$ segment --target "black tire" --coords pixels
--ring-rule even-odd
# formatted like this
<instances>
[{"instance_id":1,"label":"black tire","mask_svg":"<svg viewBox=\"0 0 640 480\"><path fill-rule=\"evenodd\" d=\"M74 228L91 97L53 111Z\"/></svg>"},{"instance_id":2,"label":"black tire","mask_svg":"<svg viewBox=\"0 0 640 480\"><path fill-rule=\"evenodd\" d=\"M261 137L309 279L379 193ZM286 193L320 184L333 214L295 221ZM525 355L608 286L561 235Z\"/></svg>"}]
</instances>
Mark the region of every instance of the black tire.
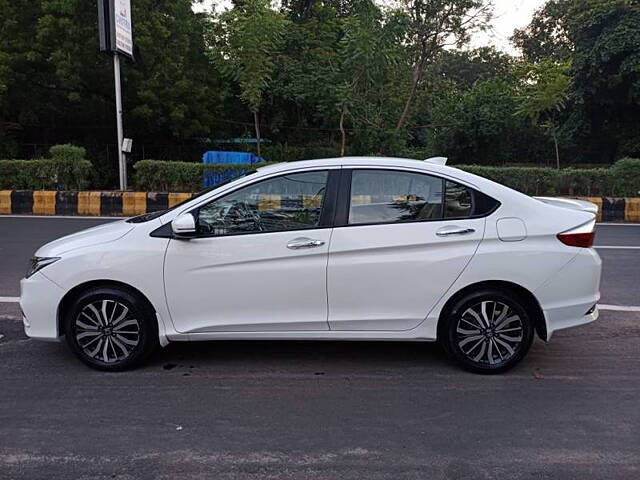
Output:
<instances>
[{"instance_id":1,"label":"black tire","mask_svg":"<svg viewBox=\"0 0 640 480\"><path fill-rule=\"evenodd\" d=\"M155 312L145 300L134 293L125 289L110 287L96 287L81 293L67 309L64 316L64 328L67 344L81 361L93 368L104 371L120 371L133 368L143 363L158 346L158 333Z\"/></svg>"},{"instance_id":2,"label":"black tire","mask_svg":"<svg viewBox=\"0 0 640 480\"><path fill-rule=\"evenodd\" d=\"M483 289L463 296L454 303L443 318L439 330L439 340L448 356L465 369L474 373L487 374L501 373L513 367L525 357L532 343L534 335L534 327L531 314L527 310L527 303L511 292L494 289Z\"/></svg>"}]
</instances>

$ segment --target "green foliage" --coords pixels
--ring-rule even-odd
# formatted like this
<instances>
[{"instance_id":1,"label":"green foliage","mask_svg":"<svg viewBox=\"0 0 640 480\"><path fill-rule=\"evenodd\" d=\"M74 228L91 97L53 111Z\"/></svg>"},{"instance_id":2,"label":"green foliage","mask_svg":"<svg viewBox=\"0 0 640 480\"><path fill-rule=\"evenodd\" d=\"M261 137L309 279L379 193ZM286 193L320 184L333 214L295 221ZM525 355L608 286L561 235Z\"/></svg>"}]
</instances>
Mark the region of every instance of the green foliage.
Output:
<instances>
[{"instance_id":1,"label":"green foliage","mask_svg":"<svg viewBox=\"0 0 640 480\"><path fill-rule=\"evenodd\" d=\"M149 157L198 160L199 138L221 139L262 133L273 142L263 148L265 159L285 160L350 155L445 155L458 164L472 159L483 165L507 164L520 157L535 165L548 165L555 147L565 166L584 162L608 164L622 157L640 157L640 11L637 0L547 0L528 26L514 33L513 42L524 56L513 57L490 48L467 49L470 34L484 28L491 15L491 0L402 0L388 4L367 0L285 0L277 7L265 0L238 0L223 14L194 13L191 0L133 0L135 61L122 60L125 135L134 139L133 159ZM68 141L85 146L103 187L115 186L113 70L111 58L98 52L95 2L83 0L0 0L0 158L22 158L39 155L40 145Z\"/></svg>"},{"instance_id":2,"label":"green foliage","mask_svg":"<svg viewBox=\"0 0 640 480\"><path fill-rule=\"evenodd\" d=\"M426 70L439 56L446 46L455 45L459 48L468 43L471 33L488 28L488 23L492 16L492 2L481 0L402 0L403 9L408 18L406 40L412 71L411 79L405 93L406 102L395 127L396 133L404 128Z\"/></svg>"},{"instance_id":3,"label":"green foliage","mask_svg":"<svg viewBox=\"0 0 640 480\"><path fill-rule=\"evenodd\" d=\"M60 145L56 145L52 146L49 150L49 154L52 159L64 161L75 161L84 160L87 158L87 154L86 149L82 147L69 144L64 144Z\"/></svg>"},{"instance_id":4,"label":"green foliage","mask_svg":"<svg viewBox=\"0 0 640 480\"><path fill-rule=\"evenodd\" d=\"M560 63L550 60L546 60L536 64L525 64L519 68L520 72L519 107L516 113L529 118L535 125L541 125L554 141L557 168L560 168L560 157L558 136L559 122L559 115L565 107L568 96L568 91L570 79L568 73L570 66L567 62Z\"/></svg>"},{"instance_id":5,"label":"green foliage","mask_svg":"<svg viewBox=\"0 0 640 480\"><path fill-rule=\"evenodd\" d=\"M83 148L70 145L58 145L50 149L51 158L47 159L25 160L0 160L0 189L35 189L81 190L89 185L92 172L92 165L85 157Z\"/></svg>"},{"instance_id":6,"label":"green foliage","mask_svg":"<svg viewBox=\"0 0 640 480\"><path fill-rule=\"evenodd\" d=\"M516 29L511 39L515 46L520 49L526 59L530 62L536 62L548 59L556 61L568 61L571 57L574 46L569 38L567 25L569 18L569 10L575 2L581 0L548 0L540 9L535 12L529 25L522 29Z\"/></svg>"},{"instance_id":7,"label":"green foliage","mask_svg":"<svg viewBox=\"0 0 640 480\"><path fill-rule=\"evenodd\" d=\"M135 189L145 191L176 192L195 192L203 189L203 176L207 173L212 172L224 174L230 177L238 175L242 172L250 172L261 167L275 162L266 162L252 165L234 164L209 164L189 162L148 160L140 160L134 166L135 173L133 183Z\"/></svg>"},{"instance_id":8,"label":"green foliage","mask_svg":"<svg viewBox=\"0 0 640 480\"><path fill-rule=\"evenodd\" d=\"M246 0L235 4L233 8L221 14L212 32L219 49L218 63L223 72L236 82L240 89L240 98L253 113L260 109L264 90L268 87L275 65L273 57L282 42L284 32L288 22L284 16L270 8L269 0Z\"/></svg>"},{"instance_id":9,"label":"green foliage","mask_svg":"<svg viewBox=\"0 0 640 480\"><path fill-rule=\"evenodd\" d=\"M616 162L610 169L613 178L612 191L618 195L631 196L635 197L640 195L640 159L629 158L625 158Z\"/></svg>"},{"instance_id":10,"label":"green foliage","mask_svg":"<svg viewBox=\"0 0 640 480\"><path fill-rule=\"evenodd\" d=\"M537 152L533 151L541 142L546 143L544 138L536 138L536 132L527 120L515 115L518 107L516 85L504 80L495 79L474 84L470 89L463 89L451 84L440 85L432 98L421 99L426 105L419 104L420 112L425 111L424 123L430 123L434 127L428 131L431 136L422 141L432 146L431 152L449 157L453 163L463 163L471 157L481 164L493 165L506 163L515 158L526 158Z\"/></svg>"},{"instance_id":11,"label":"green foliage","mask_svg":"<svg viewBox=\"0 0 640 480\"><path fill-rule=\"evenodd\" d=\"M84 0L52 0L14 1L0 0L0 155L6 154L10 138L23 138L28 142L47 143L56 138L73 138L75 143L89 144L113 142L115 115L113 85L113 68L110 56L98 53L97 3ZM203 32L207 17L192 11L190 0L174 0L167 2L152 0L131 1L134 26L135 62L121 61L124 105L124 122L127 135L139 142L150 139L163 142L209 134L225 87L219 84L220 74L210 70L205 50ZM12 127L4 129L5 122Z\"/></svg>"},{"instance_id":12,"label":"green foliage","mask_svg":"<svg viewBox=\"0 0 640 480\"><path fill-rule=\"evenodd\" d=\"M477 83L499 79L507 81L511 80L514 74L513 68L515 61L513 57L497 50L493 47L481 47L470 50L444 50L429 73L431 83L440 78L452 83L457 87L463 89L470 89Z\"/></svg>"},{"instance_id":13,"label":"green foliage","mask_svg":"<svg viewBox=\"0 0 640 480\"><path fill-rule=\"evenodd\" d=\"M458 168L500 183L530 195L612 196L637 196L640 189L640 159L623 159L610 169L567 169L516 167L496 167L473 165L463 165ZM251 166L236 164L207 164L187 162L144 160L136 163L134 181L136 189L144 191L193 192L202 190L204 172L214 172L224 174L231 177L247 170L251 171L260 166L278 162L268 162Z\"/></svg>"},{"instance_id":14,"label":"green foliage","mask_svg":"<svg viewBox=\"0 0 640 480\"><path fill-rule=\"evenodd\" d=\"M640 51L640 10L637 0L573 0L568 16L568 35L575 48L572 60L572 96L575 106L570 117L571 133L576 144L593 156L604 156L612 159L640 155Z\"/></svg>"},{"instance_id":15,"label":"green foliage","mask_svg":"<svg viewBox=\"0 0 640 480\"><path fill-rule=\"evenodd\" d=\"M516 113L529 117L535 125L542 119L546 122L554 122L555 115L564 109L568 96L568 91L570 78L568 72L570 67L569 63L559 63L546 60L536 64L526 64L519 67L521 71L520 78L521 83L519 99L520 105Z\"/></svg>"},{"instance_id":16,"label":"green foliage","mask_svg":"<svg viewBox=\"0 0 640 480\"><path fill-rule=\"evenodd\" d=\"M552 196L556 195L595 196L632 195L632 191L619 188L614 190L613 185L617 178L611 169L563 169L520 167L490 167L472 165L458 167L464 170L482 176L529 195Z\"/></svg>"}]
</instances>

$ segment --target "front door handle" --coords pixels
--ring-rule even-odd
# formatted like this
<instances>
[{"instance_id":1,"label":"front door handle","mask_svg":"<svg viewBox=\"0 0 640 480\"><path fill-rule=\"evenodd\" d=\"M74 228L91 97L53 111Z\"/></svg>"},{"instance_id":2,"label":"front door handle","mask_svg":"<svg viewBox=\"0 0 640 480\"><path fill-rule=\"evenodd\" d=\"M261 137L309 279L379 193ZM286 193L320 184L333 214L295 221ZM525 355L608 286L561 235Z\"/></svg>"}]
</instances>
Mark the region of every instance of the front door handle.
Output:
<instances>
[{"instance_id":1,"label":"front door handle","mask_svg":"<svg viewBox=\"0 0 640 480\"><path fill-rule=\"evenodd\" d=\"M300 249L310 248L314 248L319 247L325 244L325 242L321 240L318 240L305 237L300 237L290 241L287 245L287 248L295 250Z\"/></svg>"},{"instance_id":2,"label":"front door handle","mask_svg":"<svg viewBox=\"0 0 640 480\"><path fill-rule=\"evenodd\" d=\"M457 235L464 235L474 233L476 229L470 228L464 228L456 226L447 226L443 227L436 231L436 235L442 237Z\"/></svg>"}]
</instances>

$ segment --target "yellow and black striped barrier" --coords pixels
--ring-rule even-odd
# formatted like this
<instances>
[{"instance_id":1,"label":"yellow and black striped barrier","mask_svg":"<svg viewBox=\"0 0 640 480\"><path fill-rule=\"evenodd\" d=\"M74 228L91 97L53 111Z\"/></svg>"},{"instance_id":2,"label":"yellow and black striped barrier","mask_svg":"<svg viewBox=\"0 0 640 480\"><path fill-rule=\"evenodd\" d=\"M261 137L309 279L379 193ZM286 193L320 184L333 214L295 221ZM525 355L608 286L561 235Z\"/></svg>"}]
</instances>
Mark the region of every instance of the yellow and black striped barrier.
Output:
<instances>
[{"instance_id":1,"label":"yellow and black striped barrier","mask_svg":"<svg viewBox=\"0 0 640 480\"><path fill-rule=\"evenodd\" d=\"M42 191L20 190L0 190L0 214L104 216L132 216L167 209L193 196L192 193L128 192L104 191ZM640 222L640 198L580 197L598 205L598 221L611 222ZM272 205L281 200L274 197L260 199L260 206ZM356 198L356 202L364 202L363 198ZM316 199L310 199L307 203L312 204Z\"/></svg>"},{"instance_id":2,"label":"yellow and black striped barrier","mask_svg":"<svg viewBox=\"0 0 640 480\"><path fill-rule=\"evenodd\" d=\"M122 192L94 191L49 191L1 190L0 195L0 214L67 215L90 216L132 216L167 209L193 196L191 193Z\"/></svg>"}]
</instances>

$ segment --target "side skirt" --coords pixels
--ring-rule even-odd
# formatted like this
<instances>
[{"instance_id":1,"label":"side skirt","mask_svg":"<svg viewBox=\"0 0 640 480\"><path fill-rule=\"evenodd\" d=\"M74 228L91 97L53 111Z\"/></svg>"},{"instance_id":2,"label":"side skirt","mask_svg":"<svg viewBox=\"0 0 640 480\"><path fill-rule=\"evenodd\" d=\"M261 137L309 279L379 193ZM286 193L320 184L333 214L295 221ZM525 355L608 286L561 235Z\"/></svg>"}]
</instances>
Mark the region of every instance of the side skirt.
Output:
<instances>
[{"instance_id":1,"label":"side skirt","mask_svg":"<svg viewBox=\"0 0 640 480\"><path fill-rule=\"evenodd\" d=\"M428 338L420 335L421 331L408 331L299 331L251 332L215 332L180 334L171 334L166 337L171 341L198 341L221 340L283 340L314 341L318 340L339 341L411 341L434 342L436 338Z\"/></svg>"}]
</instances>

